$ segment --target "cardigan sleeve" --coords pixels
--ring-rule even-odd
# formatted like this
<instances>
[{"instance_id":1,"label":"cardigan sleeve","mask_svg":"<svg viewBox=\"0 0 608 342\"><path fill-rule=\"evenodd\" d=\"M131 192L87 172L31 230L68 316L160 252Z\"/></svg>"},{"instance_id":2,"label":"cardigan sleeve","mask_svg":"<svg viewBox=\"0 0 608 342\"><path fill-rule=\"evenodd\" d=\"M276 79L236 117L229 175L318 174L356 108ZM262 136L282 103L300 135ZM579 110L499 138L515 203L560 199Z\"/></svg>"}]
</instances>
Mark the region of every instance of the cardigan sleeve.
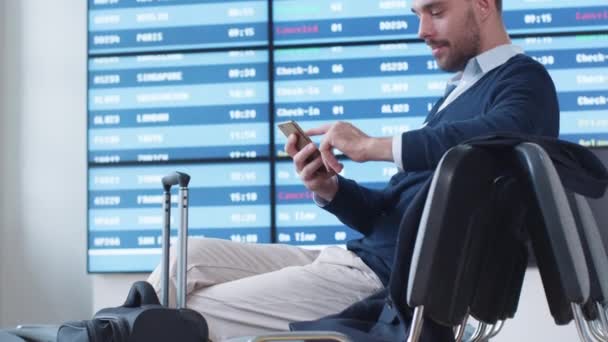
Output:
<instances>
[{"instance_id":1,"label":"cardigan sleeve","mask_svg":"<svg viewBox=\"0 0 608 342\"><path fill-rule=\"evenodd\" d=\"M402 134L402 160L404 171L417 171L434 169L445 152L450 148L464 141L477 136L505 132L549 136L557 137L559 130L559 111L556 92L552 79L542 65L531 60L524 63L517 63L502 70L500 74L488 90L489 102L489 109L484 113L470 113L465 120L440 122L433 125L428 125L420 129L410 131ZM470 110L465 106L461 106L461 110Z\"/></svg>"},{"instance_id":2,"label":"cardigan sleeve","mask_svg":"<svg viewBox=\"0 0 608 342\"><path fill-rule=\"evenodd\" d=\"M338 176L338 191L333 199L322 208L335 215L341 222L365 235L372 229L373 221L382 211L383 195L381 191L367 188L362 186L351 180Z\"/></svg>"}]
</instances>

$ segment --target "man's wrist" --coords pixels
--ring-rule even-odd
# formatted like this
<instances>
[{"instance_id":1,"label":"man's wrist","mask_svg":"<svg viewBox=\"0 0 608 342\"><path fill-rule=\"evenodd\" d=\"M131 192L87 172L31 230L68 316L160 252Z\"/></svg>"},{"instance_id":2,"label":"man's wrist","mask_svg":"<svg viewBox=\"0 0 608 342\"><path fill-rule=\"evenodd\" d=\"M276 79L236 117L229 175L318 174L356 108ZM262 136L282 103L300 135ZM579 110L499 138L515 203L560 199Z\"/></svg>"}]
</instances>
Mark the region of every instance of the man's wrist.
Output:
<instances>
[{"instance_id":1,"label":"man's wrist","mask_svg":"<svg viewBox=\"0 0 608 342\"><path fill-rule=\"evenodd\" d=\"M323 206L327 204L333 200L338 190L338 179L335 175L328 180L328 186L324 189L314 191L315 198L315 202L320 205Z\"/></svg>"},{"instance_id":2,"label":"man's wrist","mask_svg":"<svg viewBox=\"0 0 608 342\"><path fill-rule=\"evenodd\" d=\"M392 162L394 161L393 152L393 137L383 137L379 138L375 137L370 137L367 146L365 150L365 160L370 161L385 161Z\"/></svg>"}]
</instances>

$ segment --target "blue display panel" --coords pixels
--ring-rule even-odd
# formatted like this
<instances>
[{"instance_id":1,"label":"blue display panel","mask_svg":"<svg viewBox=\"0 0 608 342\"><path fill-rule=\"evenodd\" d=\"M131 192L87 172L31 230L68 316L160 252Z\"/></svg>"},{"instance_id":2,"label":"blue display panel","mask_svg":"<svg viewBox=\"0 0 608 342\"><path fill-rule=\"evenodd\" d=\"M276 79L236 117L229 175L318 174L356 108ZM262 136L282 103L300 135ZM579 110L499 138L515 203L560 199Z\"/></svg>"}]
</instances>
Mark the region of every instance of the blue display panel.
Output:
<instances>
[{"instance_id":1,"label":"blue display panel","mask_svg":"<svg viewBox=\"0 0 608 342\"><path fill-rule=\"evenodd\" d=\"M258 243L270 243L270 166L266 163L231 163L227 164L117 167L89 168L88 214L89 218L88 246L89 250L89 271L94 272L121 271L150 271L159 263L161 228L163 220L161 177L175 170L180 170L191 174L189 210L189 235L193 237L210 237L228 239L239 242ZM180 217L174 207L171 219L172 234L175 238ZM174 189L173 206L177 204L177 189Z\"/></svg>"},{"instance_id":2,"label":"blue display panel","mask_svg":"<svg viewBox=\"0 0 608 342\"><path fill-rule=\"evenodd\" d=\"M351 239L361 237L361 234L343 225L336 217L320 208L312 201L313 194L304 187L291 162L287 161L282 161L275 164L275 173L276 191L275 195L276 209L276 242L305 246L321 246L337 244L342 245ZM362 164L349 161L345 161L342 176L357 180L359 184L371 188L381 188L385 186L390 178L397 172L396 165L388 163L366 163Z\"/></svg>"},{"instance_id":3,"label":"blue display panel","mask_svg":"<svg viewBox=\"0 0 608 342\"><path fill-rule=\"evenodd\" d=\"M248 243L275 242L311 247L339 244L360 235L314 204L311 193L304 188L288 158L282 158L285 139L275 127L278 122L296 119L305 129L340 120L351 122L372 136L389 136L420 127L433 104L443 93L449 75L439 70L427 47L417 39L418 19L411 11L412 0L276 0L248 1L226 0L89 0L88 72L89 272L144 272L152 270L160 259L161 190L160 177L177 169L191 174L190 235L222 238ZM561 111L561 138L592 147L608 146L608 5L598 0L503 0L505 22L510 34L522 37L514 40L525 52L546 66L556 85ZM398 169L390 163L354 163L346 160L343 175L371 188L381 188ZM174 214L172 225L176 228L178 215Z\"/></svg>"},{"instance_id":4,"label":"blue display panel","mask_svg":"<svg viewBox=\"0 0 608 342\"><path fill-rule=\"evenodd\" d=\"M274 79L275 121L296 120L306 129L337 120L342 120L351 122L368 134L374 136L389 136L420 127L435 101L443 94L448 76L439 70L424 44L418 43L402 43L364 46L281 49L275 50ZM279 130L275 130L276 155L285 155L283 147L286 140Z\"/></svg>"},{"instance_id":5,"label":"blue display panel","mask_svg":"<svg viewBox=\"0 0 608 342\"><path fill-rule=\"evenodd\" d=\"M356 1L336 0L332 1L320 0L273 0L273 32L275 45L330 43L357 41L375 41L391 39L417 39L419 20L411 11L411 0L362 0ZM572 32L608 29L608 7L597 0L548 0L544 1L510 0L503 2L505 25L511 34L525 34L557 32Z\"/></svg>"},{"instance_id":6,"label":"blue display panel","mask_svg":"<svg viewBox=\"0 0 608 342\"><path fill-rule=\"evenodd\" d=\"M591 147L601 147L608 146L608 35L584 35L561 37L532 37L515 40L514 43L523 47L529 55L545 65L554 81L557 90L561 113L560 120L560 138Z\"/></svg>"},{"instance_id":7,"label":"blue display panel","mask_svg":"<svg viewBox=\"0 0 608 342\"><path fill-rule=\"evenodd\" d=\"M281 45L315 43L380 40L385 39L415 38L418 30L418 19L410 10L410 1L402 0L360 0L356 1L338 0L331 1L323 0L273 0L273 27L274 45Z\"/></svg>"},{"instance_id":8,"label":"blue display panel","mask_svg":"<svg viewBox=\"0 0 608 342\"><path fill-rule=\"evenodd\" d=\"M267 45L268 37L268 4L266 0L252 0L246 1L224 0L217 1L201 0L174 0L170 1L160 0L141 1L133 0L89 0L89 23L88 46L90 54L178 50L198 48L247 46L256 45Z\"/></svg>"},{"instance_id":9,"label":"blue display panel","mask_svg":"<svg viewBox=\"0 0 608 342\"><path fill-rule=\"evenodd\" d=\"M602 0L549 0L541 1L519 0L503 0L504 12L503 17L507 28L510 34L523 34L546 33L591 31L608 29L608 5Z\"/></svg>"},{"instance_id":10,"label":"blue display panel","mask_svg":"<svg viewBox=\"0 0 608 342\"><path fill-rule=\"evenodd\" d=\"M148 162L218 158L254 158L268 155L269 148L268 101L268 52L264 50L249 50L205 53L102 57L92 58L89 62L89 163Z\"/></svg>"}]
</instances>

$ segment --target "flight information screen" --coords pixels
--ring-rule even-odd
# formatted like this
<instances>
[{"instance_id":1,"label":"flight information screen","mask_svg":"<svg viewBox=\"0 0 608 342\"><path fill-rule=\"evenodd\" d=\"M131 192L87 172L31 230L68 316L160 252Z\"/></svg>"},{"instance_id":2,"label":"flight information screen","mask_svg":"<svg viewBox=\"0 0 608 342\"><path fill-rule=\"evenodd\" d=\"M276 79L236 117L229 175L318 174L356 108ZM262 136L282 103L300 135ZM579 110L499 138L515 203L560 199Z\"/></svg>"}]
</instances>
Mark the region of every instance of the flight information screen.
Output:
<instances>
[{"instance_id":1,"label":"flight information screen","mask_svg":"<svg viewBox=\"0 0 608 342\"><path fill-rule=\"evenodd\" d=\"M397 39L410 39L417 38L419 20L410 10L412 0L361 0L357 1L337 0L332 1L322 0L273 0L273 26L274 44L279 45L287 45L309 43L325 43ZM598 0L551 0L543 1L521 0L503 1L504 11L503 18L508 31L513 34L527 34L541 32L571 32L608 29L608 9L606 5L600 5Z\"/></svg>"},{"instance_id":2,"label":"flight information screen","mask_svg":"<svg viewBox=\"0 0 608 342\"><path fill-rule=\"evenodd\" d=\"M336 217L322 209L313 202L313 194L304 187L291 162L281 161L276 164L275 180L276 184L275 200L276 206L276 242L305 246L344 245L347 240L361 237L361 234L343 225ZM396 165L387 163L369 163L361 164L350 161L345 161L344 168L341 174L346 177L358 180L359 184L371 188L382 188L397 171Z\"/></svg>"},{"instance_id":3,"label":"flight information screen","mask_svg":"<svg viewBox=\"0 0 608 342\"><path fill-rule=\"evenodd\" d=\"M440 70L426 45L417 37L419 20L411 11L412 0L244 0L88 0L88 271L93 272L148 272L159 263L162 216L162 176L177 170L191 174L189 236L221 238L244 243L285 243L310 248L345 244L348 240L362 236L313 203L313 194L304 187L284 151L285 138L276 127L276 123L295 119L305 129L338 121L349 121L371 136L393 136L422 126L431 107L443 94L450 75ZM561 111L560 138L590 147L608 147L608 6L597 0L504 0L503 21L517 46L546 67L556 86ZM356 163L343 158L344 176L370 188L382 188L398 170L393 163ZM172 217L173 236L179 220L176 209ZM176 207L176 188L172 203Z\"/></svg>"},{"instance_id":4,"label":"flight information screen","mask_svg":"<svg viewBox=\"0 0 608 342\"><path fill-rule=\"evenodd\" d=\"M507 28L510 34L552 33L565 32L576 32L600 30L604 30L608 29L608 6L603 1L593 0L547 0L543 1L529 0L503 0L504 12L503 17Z\"/></svg>"},{"instance_id":5,"label":"flight information screen","mask_svg":"<svg viewBox=\"0 0 608 342\"><path fill-rule=\"evenodd\" d=\"M264 50L233 51L187 54L176 54L98 57L89 60L89 163L148 162L218 158L254 158L268 155L269 146L268 103L268 52Z\"/></svg>"},{"instance_id":6,"label":"flight information screen","mask_svg":"<svg viewBox=\"0 0 608 342\"><path fill-rule=\"evenodd\" d=\"M159 186L162 177L177 169L188 173L192 178L189 188L189 236L219 238L248 243L267 243L271 241L269 228L271 223L270 192L270 167L268 163L239 163L221 164L120 167L89 168L89 232L88 236L89 254L89 269L96 272L123 271L151 271L160 260L161 227L163 220L162 204L163 196ZM176 237L179 218L177 207L177 187L173 189L172 203L174 207L171 219L172 237Z\"/></svg>"},{"instance_id":7,"label":"flight information screen","mask_svg":"<svg viewBox=\"0 0 608 342\"><path fill-rule=\"evenodd\" d=\"M314 43L387 39L416 38L418 19L409 9L410 1L403 0L395 1L380 0L338 1L316 0L273 0L273 29L274 43L278 45L306 43Z\"/></svg>"},{"instance_id":8,"label":"flight information screen","mask_svg":"<svg viewBox=\"0 0 608 342\"><path fill-rule=\"evenodd\" d=\"M177 50L199 48L244 46L266 44L268 37L268 5L266 0L252 0L248 1L230 0L211 1L207 0L89 0L89 22L88 49L90 54Z\"/></svg>"}]
</instances>

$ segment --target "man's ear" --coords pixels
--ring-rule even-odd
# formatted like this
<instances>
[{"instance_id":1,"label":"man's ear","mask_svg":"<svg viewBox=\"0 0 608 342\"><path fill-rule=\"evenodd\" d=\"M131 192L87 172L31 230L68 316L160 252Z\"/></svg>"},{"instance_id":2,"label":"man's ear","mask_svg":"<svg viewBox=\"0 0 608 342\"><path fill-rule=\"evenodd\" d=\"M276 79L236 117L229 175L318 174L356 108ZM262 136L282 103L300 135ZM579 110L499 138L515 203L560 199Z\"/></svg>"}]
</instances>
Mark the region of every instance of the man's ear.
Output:
<instances>
[{"instance_id":1,"label":"man's ear","mask_svg":"<svg viewBox=\"0 0 608 342\"><path fill-rule=\"evenodd\" d=\"M482 22L486 21L491 15L491 14L497 10L495 4L495 0L472 0L474 3L474 7L476 12L477 12L479 20Z\"/></svg>"}]
</instances>

